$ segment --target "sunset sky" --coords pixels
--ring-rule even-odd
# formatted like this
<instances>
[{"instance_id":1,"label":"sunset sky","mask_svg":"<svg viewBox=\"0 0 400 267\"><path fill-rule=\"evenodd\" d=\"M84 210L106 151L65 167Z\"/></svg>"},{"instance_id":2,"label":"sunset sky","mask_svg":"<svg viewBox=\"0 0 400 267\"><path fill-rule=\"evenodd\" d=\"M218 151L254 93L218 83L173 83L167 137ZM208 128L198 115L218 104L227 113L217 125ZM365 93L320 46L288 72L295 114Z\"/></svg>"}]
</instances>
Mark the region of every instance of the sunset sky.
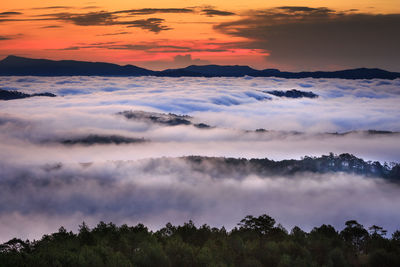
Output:
<instances>
[{"instance_id":1,"label":"sunset sky","mask_svg":"<svg viewBox=\"0 0 400 267\"><path fill-rule=\"evenodd\" d=\"M0 3L0 59L10 54L26 57L110 62L120 64L132 64L152 69L160 69L182 67L193 64L233 64L248 65L258 69L269 68L278 68L284 70L331 70L358 67L376 67L394 71L400 71L400 5L398 0L361 0L267 1L263 0L199 1L160 0L136 1L108 0L83 2L74 0L66 1L41 1L15 0Z\"/></svg>"}]
</instances>

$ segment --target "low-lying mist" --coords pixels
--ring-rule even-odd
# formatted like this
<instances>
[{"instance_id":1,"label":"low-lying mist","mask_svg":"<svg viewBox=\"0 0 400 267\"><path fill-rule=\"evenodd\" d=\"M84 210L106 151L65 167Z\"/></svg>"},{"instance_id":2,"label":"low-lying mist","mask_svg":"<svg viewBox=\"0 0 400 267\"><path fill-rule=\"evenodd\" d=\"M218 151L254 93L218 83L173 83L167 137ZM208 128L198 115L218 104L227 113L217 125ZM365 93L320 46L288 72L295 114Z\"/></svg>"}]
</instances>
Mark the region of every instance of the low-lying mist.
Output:
<instances>
[{"instance_id":1,"label":"low-lying mist","mask_svg":"<svg viewBox=\"0 0 400 267\"><path fill-rule=\"evenodd\" d=\"M57 97L33 97L0 102L0 207L0 242L15 237L38 239L42 234L55 231L62 225L73 231L83 221L93 226L101 220L118 224L134 224L141 222L157 230L168 222L179 224L192 219L197 225L207 223L213 226L231 228L246 215L268 214L288 228L298 225L306 230L323 223L331 223L340 230L346 220L355 219L367 226L374 224L382 226L390 232L398 229L400 192L398 183L361 172L317 172L306 170L275 173L260 172L247 165L250 170L210 160L195 166L186 156L230 157L239 158L299 159L305 156L350 153L367 161L389 162L400 162L400 108L400 80L281 79L244 77L238 78L71 77L0 77L0 88L30 94L49 92ZM306 90L309 97L292 98L291 94Z\"/></svg>"},{"instance_id":2,"label":"low-lying mist","mask_svg":"<svg viewBox=\"0 0 400 267\"><path fill-rule=\"evenodd\" d=\"M335 173L320 174L307 172L284 176L276 175L265 176L256 174L242 175L240 170L233 175L228 171L224 174L221 170L220 162L218 167L209 162L209 166L194 169L190 161L184 158L162 158L136 161L99 162L88 164L65 164L41 166L18 164L11 166L1 165L2 177L0 181L0 201L5 204L0 207L0 241L5 241L13 237L30 238L39 238L42 234L56 230L62 225L74 231L83 220L93 226L100 220L109 221L119 224L125 223L134 224L142 222L156 230L168 222L179 224L191 219L198 224L207 223L214 226L231 228L246 215L268 213L289 229L296 225L308 230L319 224L329 223L340 229L346 220L355 219L367 226L374 224L382 226L391 232L399 228L400 211L397 207L400 200L400 186L379 178L369 178L355 174ZM229 170L229 164L224 169Z\"/></svg>"}]
</instances>

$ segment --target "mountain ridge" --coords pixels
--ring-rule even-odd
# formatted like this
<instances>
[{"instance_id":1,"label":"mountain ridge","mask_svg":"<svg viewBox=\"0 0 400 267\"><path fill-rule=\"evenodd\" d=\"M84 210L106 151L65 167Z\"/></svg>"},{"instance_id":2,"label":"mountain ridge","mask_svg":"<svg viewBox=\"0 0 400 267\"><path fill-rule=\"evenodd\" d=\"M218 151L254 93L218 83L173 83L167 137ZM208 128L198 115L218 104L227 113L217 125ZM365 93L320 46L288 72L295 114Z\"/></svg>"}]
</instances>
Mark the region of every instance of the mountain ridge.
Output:
<instances>
[{"instance_id":1,"label":"mountain ridge","mask_svg":"<svg viewBox=\"0 0 400 267\"><path fill-rule=\"evenodd\" d=\"M245 65L217 65L213 64L207 65L191 65L183 68L169 69L159 71L155 71L131 65L120 65L112 63L100 62L94 62L71 60L60 60L38 59L10 55L0 61L0 76L146 76L169 77L242 77L246 76L259 77L295 78L328 78L351 79L393 79L400 78L400 73L396 72L392 72L376 68L360 68L332 71L309 71L295 72L281 71L277 69L269 69L257 70Z\"/></svg>"}]
</instances>

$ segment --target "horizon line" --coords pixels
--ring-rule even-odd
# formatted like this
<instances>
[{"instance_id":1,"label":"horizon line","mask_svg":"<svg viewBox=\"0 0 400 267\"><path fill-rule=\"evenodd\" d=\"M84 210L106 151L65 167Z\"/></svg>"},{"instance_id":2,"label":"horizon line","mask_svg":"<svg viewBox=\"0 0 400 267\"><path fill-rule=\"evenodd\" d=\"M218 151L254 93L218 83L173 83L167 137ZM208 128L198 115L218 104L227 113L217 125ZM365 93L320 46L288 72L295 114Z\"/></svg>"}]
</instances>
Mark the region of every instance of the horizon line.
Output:
<instances>
[{"instance_id":1,"label":"horizon line","mask_svg":"<svg viewBox=\"0 0 400 267\"><path fill-rule=\"evenodd\" d=\"M387 72L392 73L400 74L400 72L395 71L391 71L384 69L376 67L371 68L365 67L360 67L348 68L332 70L312 70L292 71L282 70L275 68L257 69L248 65L240 65L236 64L232 65L208 64L192 64L177 68L168 68L160 70L155 70L131 64L127 64L123 65L117 63L102 61L92 61L69 59L58 59L60 60L45 58L35 58L23 56L19 56L14 54L9 54L0 60L1 63L8 58L12 57L19 58L34 60L44 60L56 62L69 61L77 62L94 63L101 63L110 64L122 67L128 66L132 66L140 68L146 70L154 72L161 72L169 70L178 70L187 68L193 66L208 66L231 67L246 67L252 70L259 71L271 70L275 70L283 73L287 72L288 73L305 73L328 72L335 72L351 70L379 70Z\"/></svg>"}]
</instances>

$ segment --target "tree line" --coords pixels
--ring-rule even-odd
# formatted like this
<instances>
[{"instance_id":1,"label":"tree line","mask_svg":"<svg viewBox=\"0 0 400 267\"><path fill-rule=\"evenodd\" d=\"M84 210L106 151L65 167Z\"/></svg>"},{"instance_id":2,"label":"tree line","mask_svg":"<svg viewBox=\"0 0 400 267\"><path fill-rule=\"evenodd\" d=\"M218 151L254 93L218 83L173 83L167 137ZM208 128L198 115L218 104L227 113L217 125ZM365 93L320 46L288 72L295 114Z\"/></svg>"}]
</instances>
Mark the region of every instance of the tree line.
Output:
<instances>
[{"instance_id":1,"label":"tree line","mask_svg":"<svg viewBox=\"0 0 400 267\"><path fill-rule=\"evenodd\" d=\"M306 232L296 226L289 232L271 217L266 214L256 217L250 215L241 220L236 227L229 231L224 228L215 228L205 224L197 228L192 221L176 226L169 223L160 230L153 232L142 224L131 226L101 222L91 230L85 223L80 224L78 233L68 232L63 226L55 233L44 235L40 240L32 241L14 238L0 246L0 266L92 266L96 267L107 266L169 266L173 267L202 266L238 266L242 267L273 266L281 267L290 266L308 267L317 266L337 267L356 266L400 266L400 231L395 231L390 238L382 227L374 225L366 229L361 224L354 220L347 221L343 230L338 232L332 225L323 225Z\"/></svg>"},{"instance_id":2,"label":"tree line","mask_svg":"<svg viewBox=\"0 0 400 267\"><path fill-rule=\"evenodd\" d=\"M242 158L209 157L197 156L192 156L184 157L191 165L193 170L203 171L206 166L211 166L215 169L214 173L221 175L231 175L235 174L248 175L253 173L264 176L284 175L284 176L307 172L314 173L328 173L341 172L366 176L369 177L382 178L392 182L400 182L400 163L393 162L389 163L386 162L382 164L378 161L366 161L351 154L347 153L343 153L338 155L331 153L328 155L324 155L317 157L306 156L299 160L293 159L276 161L266 158L261 159L257 158L250 159Z\"/></svg>"}]
</instances>

